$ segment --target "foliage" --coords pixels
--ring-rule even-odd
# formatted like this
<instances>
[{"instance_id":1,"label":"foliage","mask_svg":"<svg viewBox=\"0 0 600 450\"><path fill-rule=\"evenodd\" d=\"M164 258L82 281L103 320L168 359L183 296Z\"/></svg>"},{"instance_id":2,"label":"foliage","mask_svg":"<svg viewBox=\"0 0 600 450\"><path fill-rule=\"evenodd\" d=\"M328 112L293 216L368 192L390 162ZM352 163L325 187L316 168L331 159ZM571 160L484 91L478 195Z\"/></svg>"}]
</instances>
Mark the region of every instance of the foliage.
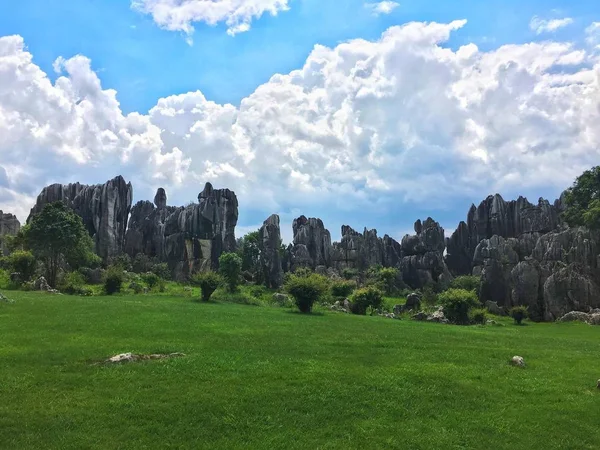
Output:
<instances>
[{"instance_id":1,"label":"foliage","mask_svg":"<svg viewBox=\"0 0 600 450\"><path fill-rule=\"evenodd\" d=\"M11 271L20 273L22 281L28 281L32 278L35 273L36 267L36 261L34 255L30 251L20 250L16 250L7 257L7 261Z\"/></svg>"},{"instance_id":2,"label":"foliage","mask_svg":"<svg viewBox=\"0 0 600 450\"><path fill-rule=\"evenodd\" d=\"M111 266L118 267L123 271L131 272L133 270L131 257L127 253L123 253L117 256L116 256L111 259Z\"/></svg>"},{"instance_id":3,"label":"foliage","mask_svg":"<svg viewBox=\"0 0 600 450\"><path fill-rule=\"evenodd\" d=\"M577 178L572 187L565 192L566 209L563 213L563 217L568 224L573 227L578 226L586 226L591 229L600 229L600 166L597 166L585 172Z\"/></svg>"},{"instance_id":4,"label":"foliage","mask_svg":"<svg viewBox=\"0 0 600 450\"><path fill-rule=\"evenodd\" d=\"M425 286L422 290L421 300L425 306L433 306L437 304L439 300L438 295L435 291L435 289L433 285L430 284Z\"/></svg>"},{"instance_id":5,"label":"foliage","mask_svg":"<svg viewBox=\"0 0 600 450\"><path fill-rule=\"evenodd\" d=\"M248 233L238 241L237 253L241 259L243 271L248 271L254 274L260 273L259 266L260 251L259 244L259 238L260 240L259 230Z\"/></svg>"},{"instance_id":6,"label":"foliage","mask_svg":"<svg viewBox=\"0 0 600 450\"><path fill-rule=\"evenodd\" d=\"M359 271L356 269L350 268L346 268L342 270L342 277L347 280L355 280L357 279L359 275Z\"/></svg>"},{"instance_id":7,"label":"foliage","mask_svg":"<svg viewBox=\"0 0 600 450\"><path fill-rule=\"evenodd\" d=\"M266 287L261 285L253 285L255 286L251 286L248 290L251 296L255 298L260 298L267 294L268 291Z\"/></svg>"},{"instance_id":8,"label":"foliage","mask_svg":"<svg viewBox=\"0 0 600 450\"><path fill-rule=\"evenodd\" d=\"M310 275L306 276L295 274L291 275L286 282L285 289L294 299L297 307L303 313L311 313L314 303L328 290L328 279L321 275L311 273Z\"/></svg>"},{"instance_id":9,"label":"foliage","mask_svg":"<svg viewBox=\"0 0 600 450\"><path fill-rule=\"evenodd\" d=\"M240 282L240 278L242 265L242 260L236 253L223 253L219 258L219 272L223 278L227 287L230 292L235 292Z\"/></svg>"},{"instance_id":10,"label":"foliage","mask_svg":"<svg viewBox=\"0 0 600 450\"><path fill-rule=\"evenodd\" d=\"M1 269L0 270L0 289L8 289L12 288L12 284L10 279L10 275L9 271Z\"/></svg>"},{"instance_id":11,"label":"foliage","mask_svg":"<svg viewBox=\"0 0 600 450\"><path fill-rule=\"evenodd\" d=\"M160 280L161 280L159 276L152 272L148 272L148 273L141 274L141 278L146 285L151 289L152 289L159 284Z\"/></svg>"},{"instance_id":12,"label":"foliage","mask_svg":"<svg viewBox=\"0 0 600 450\"><path fill-rule=\"evenodd\" d=\"M462 289L470 291L475 291L479 296L479 292L481 281L480 277L474 276L459 276L452 281L449 288L456 289Z\"/></svg>"},{"instance_id":13,"label":"foliage","mask_svg":"<svg viewBox=\"0 0 600 450\"><path fill-rule=\"evenodd\" d=\"M218 274L214 272L210 271L208 272L203 272L195 274L192 276L191 280L193 284L200 287L202 296L202 301L208 302L213 294L223 282L223 278Z\"/></svg>"},{"instance_id":14,"label":"foliage","mask_svg":"<svg viewBox=\"0 0 600 450\"><path fill-rule=\"evenodd\" d=\"M122 267L118 266L111 266L107 271L105 275L104 286L104 290L107 295L110 295L121 292L122 285L124 281L124 276Z\"/></svg>"},{"instance_id":15,"label":"foliage","mask_svg":"<svg viewBox=\"0 0 600 450\"><path fill-rule=\"evenodd\" d=\"M46 268L46 277L48 282L52 287L56 284L58 272L63 262L67 263L72 269L76 269L94 259L92 250L93 243L83 224L81 218L61 202L46 204L41 212L34 216L29 226L25 228L26 232L23 238L27 248L31 249L35 257L43 262Z\"/></svg>"},{"instance_id":16,"label":"foliage","mask_svg":"<svg viewBox=\"0 0 600 450\"><path fill-rule=\"evenodd\" d=\"M308 277L314 274L314 272L311 268L307 267L298 267L293 273L293 275L300 277Z\"/></svg>"},{"instance_id":17,"label":"foliage","mask_svg":"<svg viewBox=\"0 0 600 450\"><path fill-rule=\"evenodd\" d=\"M143 292L144 288L141 284L135 281L133 281L129 284L129 288L134 291L135 294L139 294Z\"/></svg>"},{"instance_id":18,"label":"foliage","mask_svg":"<svg viewBox=\"0 0 600 450\"><path fill-rule=\"evenodd\" d=\"M383 268L378 272L378 277L384 285L386 295L392 295L397 292L398 288L400 287L399 278L399 270L391 267Z\"/></svg>"},{"instance_id":19,"label":"foliage","mask_svg":"<svg viewBox=\"0 0 600 450\"><path fill-rule=\"evenodd\" d=\"M370 286L358 290L354 292L350 299L351 303L351 309L353 314L365 315L369 307L376 309L380 308L383 302L383 293L375 287Z\"/></svg>"},{"instance_id":20,"label":"foliage","mask_svg":"<svg viewBox=\"0 0 600 450\"><path fill-rule=\"evenodd\" d=\"M172 273L170 269L169 268L167 263L157 263L152 265L150 271L156 275L162 280L170 280L172 277Z\"/></svg>"},{"instance_id":21,"label":"foliage","mask_svg":"<svg viewBox=\"0 0 600 450\"><path fill-rule=\"evenodd\" d=\"M449 289L439 295L439 299L444 308L444 313L450 322L463 325L469 323L469 313L472 308L476 308L480 305L477 296L475 292L462 289Z\"/></svg>"},{"instance_id":22,"label":"foliage","mask_svg":"<svg viewBox=\"0 0 600 450\"><path fill-rule=\"evenodd\" d=\"M482 325L485 325L487 321L487 313L488 313L487 309L483 308L474 308L469 311L469 318L471 323Z\"/></svg>"},{"instance_id":23,"label":"foliage","mask_svg":"<svg viewBox=\"0 0 600 450\"><path fill-rule=\"evenodd\" d=\"M527 318L528 316L528 307L520 305L521 306L516 306L512 307L509 311L509 314L513 319L516 324L521 325L523 320Z\"/></svg>"},{"instance_id":24,"label":"foliage","mask_svg":"<svg viewBox=\"0 0 600 450\"><path fill-rule=\"evenodd\" d=\"M69 272L64 275L59 285L59 290L63 293L70 295L90 295L90 290L85 287L85 279L83 275L79 272Z\"/></svg>"},{"instance_id":25,"label":"foliage","mask_svg":"<svg viewBox=\"0 0 600 450\"><path fill-rule=\"evenodd\" d=\"M212 298L215 302L230 303L253 306L263 306L263 302L261 300L254 297L243 290L239 290L235 292L230 292L229 290L220 288L216 290L212 296Z\"/></svg>"},{"instance_id":26,"label":"foliage","mask_svg":"<svg viewBox=\"0 0 600 450\"><path fill-rule=\"evenodd\" d=\"M339 281L336 281L331 284L331 296L339 298L346 298L351 295L353 291L357 288L357 284L355 281L347 280L343 280Z\"/></svg>"},{"instance_id":27,"label":"foliage","mask_svg":"<svg viewBox=\"0 0 600 450\"><path fill-rule=\"evenodd\" d=\"M131 264L131 270L136 273L146 273L152 271L153 262L151 258L147 255L143 253L138 253L134 258Z\"/></svg>"}]
</instances>

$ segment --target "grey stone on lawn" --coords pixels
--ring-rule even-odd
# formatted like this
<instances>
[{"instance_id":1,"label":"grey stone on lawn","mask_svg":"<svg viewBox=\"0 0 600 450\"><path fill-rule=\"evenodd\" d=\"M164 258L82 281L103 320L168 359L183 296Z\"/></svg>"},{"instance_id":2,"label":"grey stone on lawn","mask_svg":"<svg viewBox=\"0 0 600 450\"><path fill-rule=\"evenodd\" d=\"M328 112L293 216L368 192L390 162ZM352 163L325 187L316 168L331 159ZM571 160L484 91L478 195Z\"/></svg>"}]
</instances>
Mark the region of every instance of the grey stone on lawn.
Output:
<instances>
[{"instance_id":1,"label":"grey stone on lawn","mask_svg":"<svg viewBox=\"0 0 600 450\"><path fill-rule=\"evenodd\" d=\"M558 319L558 322L569 322L578 321L582 322L589 323L591 319L591 315L583 312L577 311L571 311Z\"/></svg>"},{"instance_id":2,"label":"grey stone on lawn","mask_svg":"<svg viewBox=\"0 0 600 450\"><path fill-rule=\"evenodd\" d=\"M510 362L511 365L518 367L524 368L525 366L525 362L523 357L519 356L513 356L513 357Z\"/></svg>"}]
</instances>

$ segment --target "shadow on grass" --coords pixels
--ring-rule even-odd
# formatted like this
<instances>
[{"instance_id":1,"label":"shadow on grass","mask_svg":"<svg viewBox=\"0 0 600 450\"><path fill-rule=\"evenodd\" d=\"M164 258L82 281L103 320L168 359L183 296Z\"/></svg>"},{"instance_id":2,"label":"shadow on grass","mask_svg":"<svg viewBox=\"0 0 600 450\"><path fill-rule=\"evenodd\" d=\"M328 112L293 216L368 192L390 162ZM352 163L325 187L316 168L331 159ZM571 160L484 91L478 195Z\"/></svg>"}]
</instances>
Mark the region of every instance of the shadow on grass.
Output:
<instances>
[{"instance_id":1,"label":"shadow on grass","mask_svg":"<svg viewBox=\"0 0 600 450\"><path fill-rule=\"evenodd\" d=\"M325 316L324 312L318 311L319 312L303 313L297 310L287 310L286 313L289 314L293 314L301 316L312 317L321 317Z\"/></svg>"}]
</instances>

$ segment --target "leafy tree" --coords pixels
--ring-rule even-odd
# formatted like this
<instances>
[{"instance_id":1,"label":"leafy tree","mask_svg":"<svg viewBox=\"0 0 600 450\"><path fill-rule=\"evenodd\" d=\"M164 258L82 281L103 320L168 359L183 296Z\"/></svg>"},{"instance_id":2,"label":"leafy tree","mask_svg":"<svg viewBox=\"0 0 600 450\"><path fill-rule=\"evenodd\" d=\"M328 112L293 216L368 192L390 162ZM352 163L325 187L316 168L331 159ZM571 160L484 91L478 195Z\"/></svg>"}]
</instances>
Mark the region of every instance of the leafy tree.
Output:
<instances>
[{"instance_id":1,"label":"leafy tree","mask_svg":"<svg viewBox=\"0 0 600 450\"><path fill-rule=\"evenodd\" d=\"M223 278L218 274L214 272L204 272L193 275L191 280L193 284L199 286L201 290L202 297L202 301L208 302L210 298L214 292L223 282Z\"/></svg>"},{"instance_id":2,"label":"leafy tree","mask_svg":"<svg viewBox=\"0 0 600 450\"><path fill-rule=\"evenodd\" d=\"M355 291L350 300L352 305L351 310L353 314L365 315L369 307L376 309L380 308L383 303L383 293L377 287L369 286Z\"/></svg>"},{"instance_id":3,"label":"leafy tree","mask_svg":"<svg viewBox=\"0 0 600 450\"><path fill-rule=\"evenodd\" d=\"M444 307L445 314L452 323L463 325L468 324L470 320L469 314L472 309L480 306L477 296L475 292L462 289L449 289L439 295L439 299Z\"/></svg>"},{"instance_id":4,"label":"leafy tree","mask_svg":"<svg viewBox=\"0 0 600 450\"><path fill-rule=\"evenodd\" d=\"M511 308L509 311L509 315L512 317L516 324L521 325L523 320L527 318L528 316L528 307L521 305L520 306L516 306Z\"/></svg>"},{"instance_id":5,"label":"leafy tree","mask_svg":"<svg viewBox=\"0 0 600 450\"><path fill-rule=\"evenodd\" d=\"M24 241L27 248L31 249L35 257L44 263L46 271L46 277L49 284L55 286L61 264L66 263L75 269L93 258L93 241L86 230L80 217L61 202L57 202L45 205L41 213L34 217L28 227L25 228Z\"/></svg>"},{"instance_id":6,"label":"leafy tree","mask_svg":"<svg viewBox=\"0 0 600 450\"><path fill-rule=\"evenodd\" d=\"M36 261L34 256L31 252L22 250L17 250L10 254L7 259L10 267L12 271L20 273L23 281L27 281L31 279L35 272L36 266Z\"/></svg>"},{"instance_id":7,"label":"leafy tree","mask_svg":"<svg viewBox=\"0 0 600 450\"><path fill-rule=\"evenodd\" d=\"M235 253L224 253L219 258L219 272L222 276L228 288L229 292L235 292L239 284L242 268L242 259Z\"/></svg>"},{"instance_id":8,"label":"leafy tree","mask_svg":"<svg viewBox=\"0 0 600 450\"><path fill-rule=\"evenodd\" d=\"M302 313L311 313L314 304L328 289L328 279L324 276L313 273L309 275L301 275L293 274L289 276L284 287L287 292L294 298L296 305Z\"/></svg>"},{"instance_id":9,"label":"leafy tree","mask_svg":"<svg viewBox=\"0 0 600 450\"><path fill-rule=\"evenodd\" d=\"M389 267L387 268L381 268L378 273L377 276L383 285L386 295L392 295L396 292L398 287L397 284L398 284L399 270L395 268Z\"/></svg>"},{"instance_id":10,"label":"leafy tree","mask_svg":"<svg viewBox=\"0 0 600 450\"><path fill-rule=\"evenodd\" d=\"M600 229L600 166L597 166L585 172L577 178L573 186L566 191L566 209L563 214L563 217L570 226L586 226L591 229Z\"/></svg>"},{"instance_id":11,"label":"leafy tree","mask_svg":"<svg viewBox=\"0 0 600 450\"><path fill-rule=\"evenodd\" d=\"M479 295L481 281L480 277L474 276L460 276L451 281L450 287L454 289L462 289L470 291L475 291Z\"/></svg>"}]
</instances>

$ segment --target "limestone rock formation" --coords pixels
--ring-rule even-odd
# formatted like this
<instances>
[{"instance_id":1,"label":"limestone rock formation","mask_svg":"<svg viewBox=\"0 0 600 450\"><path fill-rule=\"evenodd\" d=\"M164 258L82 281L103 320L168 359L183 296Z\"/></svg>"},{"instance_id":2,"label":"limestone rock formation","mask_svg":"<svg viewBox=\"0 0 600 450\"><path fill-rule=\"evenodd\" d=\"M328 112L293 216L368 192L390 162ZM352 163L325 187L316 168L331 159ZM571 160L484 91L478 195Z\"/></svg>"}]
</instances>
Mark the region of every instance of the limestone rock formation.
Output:
<instances>
[{"instance_id":1,"label":"limestone rock formation","mask_svg":"<svg viewBox=\"0 0 600 450\"><path fill-rule=\"evenodd\" d=\"M300 267L309 267L313 269L317 266L330 266L331 237L330 232L325 228L321 219L313 218L307 218L303 215L293 221L293 245L288 250L288 255L289 267L292 271Z\"/></svg>"},{"instance_id":2,"label":"limestone rock formation","mask_svg":"<svg viewBox=\"0 0 600 450\"><path fill-rule=\"evenodd\" d=\"M9 213L5 213L0 209L0 256L4 255L8 255L8 249L4 239L4 237L9 236L15 236L19 231L21 226L19 221L15 215Z\"/></svg>"},{"instance_id":3,"label":"limestone rock formation","mask_svg":"<svg viewBox=\"0 0 600 450\"><path fill-rule=\"evenodd\" d=\"M334 243L331 253L332 266L339 270L346 268L350 268L364 270L371 266L380 265L386 267L397 267L402 257L402 249L400 243L386 234L383 238L379 238L375 229L369 230L365 228L362 234L356 231L349 226L345 225L341 228L342 237L339 243Z\"/></svg>"},{"instance_id":4,"label":"limestone rock formation","mask_svg":"<svg viewBox=\"0 0 600 450\"><path fill-rule=\"evenodd\" d=\"M445 263L443 254L445 247L444 230L439 224L429 217L425 222L417 221L414 228L417 235L406 235L402 240L401 248L402 252L402 259L400 260L399 267L405 283L414 288L421 288L427 285L436 282L446 286L451 280L451 276Z\"/></svg>"},{"instance_id":5,"label":"limestone rock formation","mask_svg":"<svg viewBox=\"0 0 600 450\"><path fill-rule=\"evenodd\" d=\"M105 260L123 253L126 228L132 201L133 191L130 183L126 183L123 177L119 176L103 184L89 186L78 183L65 185L54 184L44 188L39 195L35 205L32 209L27 220L28 224L36 214L40 213L46 204L61 201L71 208L82 218L84 225L94 240L96 253Z\"/></svg>"},{"instance_id":6,"label":"limestone rock formation","mask_svg":"<svg viewBox=\"0 0 600 450\"><path fill-rule=\"evenodd\" d=\"M210 183L206 183L204 190L198 195L198 203L183 207L167 206L167 197L163 188L158 189L153 204L147 201L138 202L133 208L125 241L125 250L133 258L139 253L143 253L168 264L176 279L184 279L194 272L217 268L219 256L224 252L235 251L235 228L238 218L238 202L235 193L227 189L215 190Z\"/></svg>"},{"instance_id":7,"label":"limestone rock formation","mask_svg":"<svg viewBox=\"0 0 600 450\"><path fill-rule=\"evenodd\" d=\"M259 232L260 264L265 285L269 288L279 288L283 282L283 274L281 258L279 251L281 243L280 220L278 215L272 215L264 222Z\"/></svg>"}]
</instances>

